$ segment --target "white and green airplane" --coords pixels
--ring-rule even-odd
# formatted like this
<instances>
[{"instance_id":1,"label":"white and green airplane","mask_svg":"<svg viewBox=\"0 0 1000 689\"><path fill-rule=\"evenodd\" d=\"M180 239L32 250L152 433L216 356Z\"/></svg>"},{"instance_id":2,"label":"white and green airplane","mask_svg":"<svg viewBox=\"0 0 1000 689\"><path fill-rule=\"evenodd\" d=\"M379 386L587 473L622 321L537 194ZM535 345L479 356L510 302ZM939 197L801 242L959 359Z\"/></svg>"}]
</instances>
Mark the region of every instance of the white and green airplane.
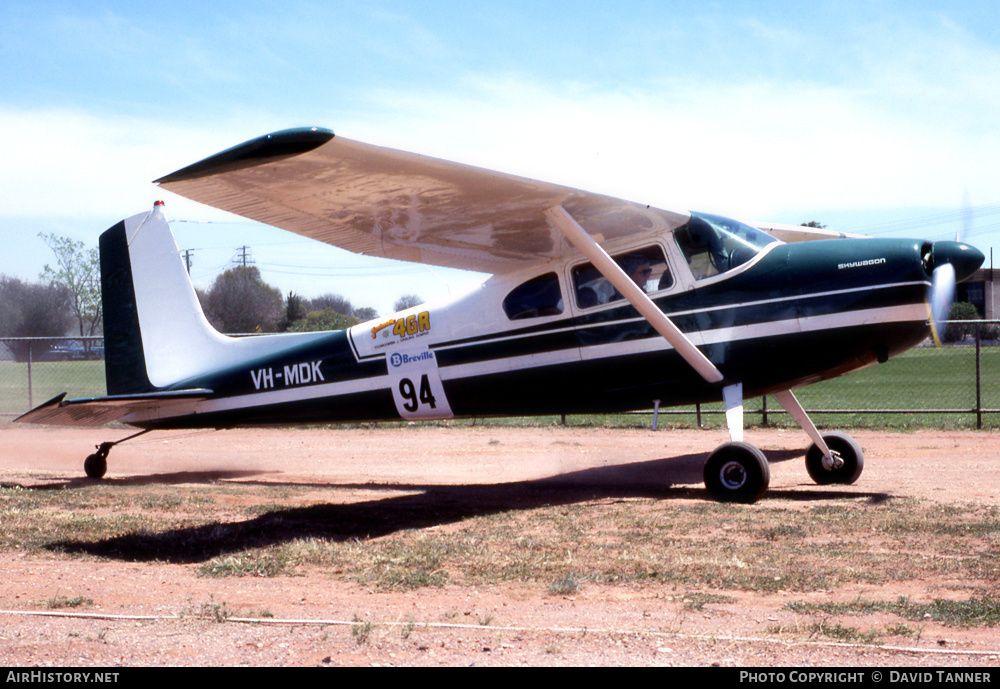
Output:
<instances>
[{"instance_id":1,"label":"white and green airplane","mask_svg":"<svg viewBox=\"0 0 1000 689\"><path fill-rule=\"evenodd\" d=\"M145 430L280 424L606 412L724 400L730 439L709 456L703 477L710 493L719 500L754 502L768 490L769 464L761 451L743 441L743 397L771 394L797 420L813 443L805 455L808 472L819 483L854 483L863 469L863 451L849 435L818 432L791 390L883 361L927 339L952 298L955 282L971 275L984 261L983 253L961 242L862 238L802 227L750 225L709 214L673 211L348 140L320 127L280 131L234 147L155 181L162 188L221 209L355 252L491 274L477 290L447 303L419 306L340 331L233 338L218 333L205 318L160 204L111 227L100 238L107 389L107 397L67 400L62 394L18 418L22 422L94 426L115 420ZM99 479L106 472L108 451L121 440L102 444L85 462L86 475Z\"/></svg>"}]
</instances>

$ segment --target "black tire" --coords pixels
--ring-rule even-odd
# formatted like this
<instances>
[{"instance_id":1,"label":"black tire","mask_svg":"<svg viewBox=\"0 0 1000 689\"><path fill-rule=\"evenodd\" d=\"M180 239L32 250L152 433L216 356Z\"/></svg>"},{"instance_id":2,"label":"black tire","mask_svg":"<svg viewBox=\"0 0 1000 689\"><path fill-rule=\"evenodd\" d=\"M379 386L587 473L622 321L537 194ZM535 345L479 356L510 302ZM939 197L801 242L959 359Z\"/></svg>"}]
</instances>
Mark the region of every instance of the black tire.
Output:
<instances>
[{"instance_id":1,"label":"black tire","mask_svg":"<svg viewBox=\"0 0 1000 689\"><path fill-rule=\"evenodd\" d=\"M824 467L822 453L816 444L812 444L807 451L805 461L807 471L814 482L820 485L842 484L847 485L852 484L857 481L863 471L864 461L863 451L858 443L850 436L841 432L834 432L822 436L832 452L841 460L842 465L831 469Z\"/></svg>"},{"instance_id":2,"label":"black tire","mask_svg":"<svg viewBox=\"0 0 1000 689\"><path fill-rule=\"evenodd\" d=\"M764 455L758 448L743 442L730 442L719 447L709 456L704 469L704 479L706 487L712 497L721 502L732 502L748 504L755 503L767 492L770 478L769 465Z\"/></svg>"},{"instance_id":3,"label":"black tire","mask_svg":"<svg viewBox=\"0 0 1000 689\"><path fill-rule=\"evenodd\" d=\"M85 461L84 466L85 472L88 477L92 479L99 479L103 478L107 470L107 463L106 456L96 453L88 456Z\"/></svg>"}]
</instances>

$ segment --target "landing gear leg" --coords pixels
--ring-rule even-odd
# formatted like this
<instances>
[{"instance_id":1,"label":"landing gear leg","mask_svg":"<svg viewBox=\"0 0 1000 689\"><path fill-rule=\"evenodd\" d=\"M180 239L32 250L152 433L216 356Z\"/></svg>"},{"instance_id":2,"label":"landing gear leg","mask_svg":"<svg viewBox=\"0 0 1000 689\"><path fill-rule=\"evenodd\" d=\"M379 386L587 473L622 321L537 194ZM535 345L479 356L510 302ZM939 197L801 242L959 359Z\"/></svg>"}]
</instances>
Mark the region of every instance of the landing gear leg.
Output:
<instances>
[{"instance_id":1,"label":"landing gear leg","mask_svg":"<svg viewBox=\"0 0 1000 689\"><path fill-rule=\"evenodd\" d=\"M112 447L119 444L149 432L150 428L117 441L110 441L102 443L96 447L96 452L90 455L85 459L84 466L85 473L89 478L97 480L103 478L107 470L107 458Z\"/></svg>"},{"instance_id":2,"label":"landing gear leg","mask_svg":"<svg viewBox=\"0 0 1000 689\"><path fill-rule=\"evenodd\" d=\"M791 391L789 390L773 394L777 400L800 425L813 441L806 454L806 468L811 478L819 485L838 484L852 484L860 477L864 464L863 451L857 442L845 433L837 432L821 435Z\"/></svg>"},{"instance_id":3,"label":"landing gear leg","mask_svg":"<svg viewBox=\"0 0 1000 689\"><path fill-rule=\"evenodd\" d=\"M755 503L767 492L770 478L769 465L765 456L759 449L743 441L743 408L742 385L738 383L723 388L723 397L731 440L716 449L709 457L704 468L704 479L706 487L713 498L722 502Z\"/></svg>"}]
</instances>

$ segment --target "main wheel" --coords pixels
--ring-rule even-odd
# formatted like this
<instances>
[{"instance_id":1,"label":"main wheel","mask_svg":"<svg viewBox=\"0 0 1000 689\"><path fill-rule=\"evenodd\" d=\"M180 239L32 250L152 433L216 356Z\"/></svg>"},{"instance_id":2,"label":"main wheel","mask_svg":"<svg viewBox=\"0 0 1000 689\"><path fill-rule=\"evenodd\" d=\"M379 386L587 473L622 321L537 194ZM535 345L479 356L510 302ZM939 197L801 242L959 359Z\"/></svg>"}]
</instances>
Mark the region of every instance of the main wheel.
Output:
<instances>
[{"instance_id":1,"label":"main wheel","mask_svg":"<svg viewBox=\"0 0 1000 689\"><path fill-rule=\"evenodd\" d=\"M743 442L731 442L718 447L709 457L704 469L704 480L706 487L713 498L722 502L733 502L749 504L758 501L767 491L770 478L769 465L764 455L758 448Z\"/></svg>"},{"instance_id":2,"label":"main wheel","mask_svg":"<svg viewBox=\"0 0 1000 689\"><path fill-rule=\"evenodd\" d=\"M85 460L84 465L85 472L88 477L92 479L101 479L105 475L107 468L107 462L106 455L99 453L89 455Z\"/></svg>"},{"instance_id":3,"label":"main wheel","mask_svg":"<svg viewBox=\"0 0 1000 689\"><path fill-rule=\"evenodd\" d=\"M863 452L859 444L850 436L841 432L834 432L822 436L833 454L833 467L824 464L822 451L818 448L816 444L812 444L807 451L805 461L807 470L810 476L819 485L842 484L853 484L860 476L863 470L864 462Z\"/></svg>"}]
</instances>

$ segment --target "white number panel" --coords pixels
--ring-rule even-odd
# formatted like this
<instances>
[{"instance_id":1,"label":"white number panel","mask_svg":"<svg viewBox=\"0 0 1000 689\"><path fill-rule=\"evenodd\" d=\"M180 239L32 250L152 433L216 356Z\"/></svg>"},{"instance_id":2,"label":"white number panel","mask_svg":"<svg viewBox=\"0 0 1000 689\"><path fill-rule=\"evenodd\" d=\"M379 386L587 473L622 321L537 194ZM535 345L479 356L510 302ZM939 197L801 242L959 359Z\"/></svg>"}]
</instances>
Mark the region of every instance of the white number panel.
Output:
<instances>
[{"instance_id":1,"label":"white number panel","mask_svg":"<svg viewBox=\"0 0 1000 689\"><path fill-rule=\"evenodd\" d=\"M424 347L392 352L386 355L390 385L397 410L403 419L437 419L452 418L453 414L443 388L434 353Z\"/></svg>"}]
</instances>

